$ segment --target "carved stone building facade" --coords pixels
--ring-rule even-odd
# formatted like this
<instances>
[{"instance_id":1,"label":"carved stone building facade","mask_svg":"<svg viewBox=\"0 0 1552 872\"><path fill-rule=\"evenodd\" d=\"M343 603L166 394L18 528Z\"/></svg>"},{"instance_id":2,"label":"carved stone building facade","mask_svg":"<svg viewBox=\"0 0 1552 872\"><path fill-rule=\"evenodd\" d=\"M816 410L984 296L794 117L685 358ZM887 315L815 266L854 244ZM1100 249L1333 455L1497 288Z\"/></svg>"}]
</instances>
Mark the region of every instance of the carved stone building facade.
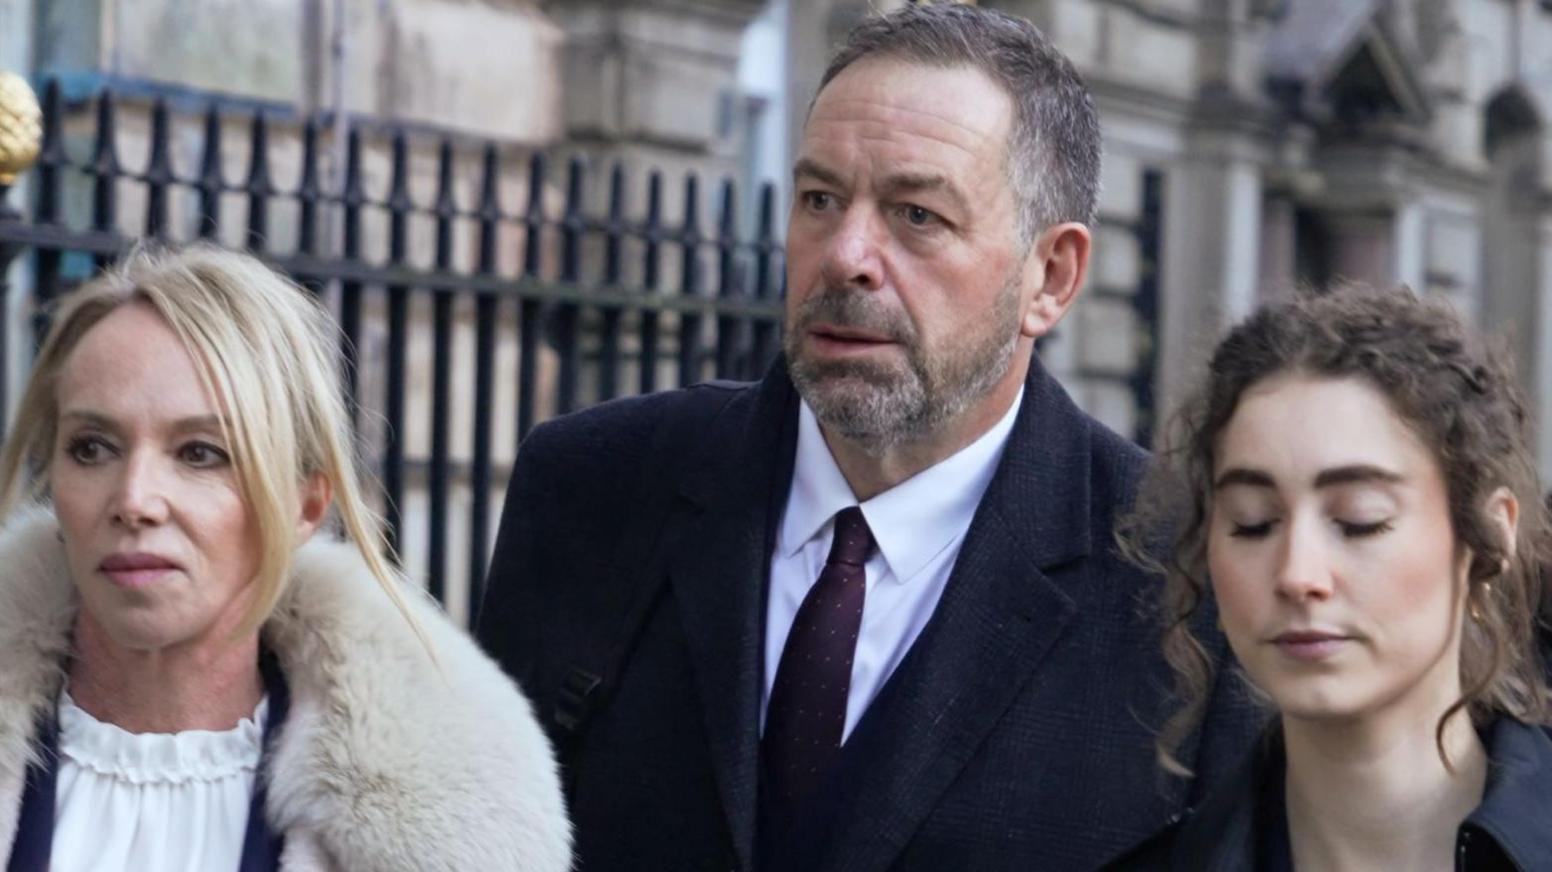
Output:
<instances>
[{"instance_id":1,"label":"carved stone building facade","mask_svg":"<svg viewBox=\"0 0 1552 872\"><path fill-rule=\"evenodd\" d=\"M1105 173L1091 293L1041 353L1084 405L1121 431L1146 435L1223 325L1297 286L1347 277L1445 295L1487 327L1509 330L1526 386L1536 399L1542 468L1552 469L1552 8L1550 0L981 0L1038 23L1079 66L1097 97L1106 135ZM196 104L210 93L273 110L282 138L305 113L343 111L363 120L587 156L594 164L624 163L639 204L646 169L784 184L785 168L828 52L858 17L908 0L0 0L0 67L59 80L76 96L110 83L145 108L153 97ZM145 121L120 123L127 165L144 159L133 144ZM1158 232L1151 247L1140 233L1156 193ZM505 202L524 202L523 178L516 172ZM497 431L496 444L508 460L512 433ZM1146 372L1151 398L1140 397L1136 372ZM381 182L386 156L372 163Z\"/></svg>"},{"instance_id":2,"label":"carved stone building facade","mask_svg":"<svg viewBox=\"0 0 1552 872\"><path fill-rule=\"evenodd\" d=\"M1446 295L1482 325L1509 334L1526 388L1536 401L1541 467L1552 470L1552 129L1552 4L1535 0L986 0L985 4L1028 16L1048 32L1084 71L1099 101L1106 137L1105 214L1125 216L1135 209L1138 168L1155 167L1165 175L1158 344L1160 405L1167 408L1219 329L1264 300L1342 278L1382 284L1406 283L1419 292ZM1118 331L1084 329L1074 338L1083 354L1117 340ZM1103 237L1095 255L1103 271L1123 272L1130 258L1107 249Z\"/></svg>"},{"instance_id":3,"label":"carved stone building facade","mask_svg":"<svg viewBox=\"0 0 1552 872\"><path fill-rule=\"evenodd\" d=\"M1542 468L1552 469L1552 17L1552 4L1543 0L980 0L982 5L1024 16L1038 24L1080 67L1097 98L1105 131L1106 158L1094 286L1113 290L1134 287L1147 264L1124 229L1140 217L1145 170L1163 175L1163 212L1156 324L1141 325L1121 294L1092 295L1081 303L1064 335L1042 353L1086 406L1122 432L1132 431L1139 409L1119 382L1086 377L1155 356L1158 410L1169 408L1221 328L1267 299L1343 279L1410 286L1419 292L1446 295L1482 325L1509 335L1526 388L1535 400ZM868 9L901 5L906 0L788 0L789 135L795 140L829 46Z\"/></svg>"}]
</instances>

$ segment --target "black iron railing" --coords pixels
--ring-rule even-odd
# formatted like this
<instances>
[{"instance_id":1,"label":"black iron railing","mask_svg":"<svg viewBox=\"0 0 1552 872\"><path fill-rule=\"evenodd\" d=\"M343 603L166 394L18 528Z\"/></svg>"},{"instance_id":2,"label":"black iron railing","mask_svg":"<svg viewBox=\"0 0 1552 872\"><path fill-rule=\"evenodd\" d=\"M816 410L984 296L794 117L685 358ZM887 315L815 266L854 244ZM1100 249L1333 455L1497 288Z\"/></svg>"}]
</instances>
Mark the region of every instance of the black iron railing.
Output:
<instances>
[{"instance_id":1,"label":"black iron railing","mask_svg":"<svg viewBox=\"0 0 1552 872\"><path fill-rule=\"evenodd\" d=\"M624 394L643 393L715 377L756 378L779 350L784 253L776 237L776 194L769 184L760 190L753 233L740 231L737 192L731 181L708 193L691 174L675 198L660 172L633 178L621 164L596 173L582 156L572 156L553 174L548 154L519 146L410 132L367 119L343 129L332 120L215 101L202 111L176 112L163 100L120 99L107 90L88 100L68 101L54 82L43 91L43 153L30 174L31 214L9 205L0 186L0 277L14 260L25 267L19 290L34 305L33 341L45 327L44 305L143 238L173 241L196 238L249 249L328 302L341 327L350 406L377 479L392 547L436 596L474 619L492 540L493 516L517 442L544 418ZM1072 377L1130 395L1134 438L1146 444L1153 431L1163 174L1152 168L1143 172L1140 214L1118 225L1136 244L1139 264L1134 286L1094 288L1095 297L1129 313L1127 365L1077 366ZM0 415L4 416L15 374L6 372L7 346L0 344ZM145 155L127 169L119 155L134 145ZM247 135L247 163L226 139ZM0 343L13 339L12 325L0 319ZM411 353L416 346L430 350L422 364Z\"/></svg>"},{"instance_id":2,"label":"black iron railing","mask_svg":"<svg viewBox=\"0 0 1552 872\"><path fill-rule=\"evenodd\" d=\"M1135 217L1123 223L1114 219L1106 219L1105 223L1122 227L1133 240L1137 249L1135 284L1124 288L1097 286L1092 289L1093 297L1125 305L1132 315L1132 334L1129 338L1133 350L1130 366L1117 369L1080 367L1076 375L1083 380L1118 385L1130 394L1134 411L1131 438L1144 447L1151 447L1157 423L1155 388L1158 366L1158 346L1162 247L1162 222L1164 175L1158 168L1144 168L1140 180L1140 208Z\"/></svg>"},{"instance_id":3,"label":"black iron railing","mask_svg":"<svg viewBox=\"0 0 1552 872\"><path fill-rule=\"evenodd\" d=\"M31 175L32 213L0 204L0 270L20 258L30 276L20 287L35 302L34 339L45 328L43 305L112 260L140 237L177 242L191 236L249 249L327 300L339 319L352 409L382 485L382 506L395 552L423 545L422 573L432 593L445 601L452 578L467 582L462 599L472 620L485 573L502 470L519 440L542 418L627 393L648 392L713 377L755 378L778 351L783 272L773 188L761 190L754 233L740 233L735 185L725 181L715 193L716 226L703 230L701 182L691 174L674 204L661 173L649 173L640 210L628 203L632 178L617 164L603 177L604 191L582 156L566 160L561 184L553 189L548 155L510 145L351 127L340 144L328 119L210 106L201 118L174 113L165 102L122 101L106 91L89 101L69 102L54 82L44 88L44 149ZM410 346L430 344L429 386L416 390ZM248 134L247 164L234 172L225 142L235 126ZM413 495L424 507L424 540L407 542L406 505ZM417 162L435 161L432 194L417 201ZM285 139L295 182L277 179L277 142ZM177 146L198 140L198 165L179 171ZM130 140L146 152L141 168L125 167L118 156ZM327 149L343 150L342 171L326 182ZM12 374L0 371L0 415L7 409ZM386 184L373 185L368 162L386 162ZM421 423L430 435L416 451L408 434ZM502 201L517 190L523 211L509 212ZM381 366L381 391L367 391L366 380ZM467 495L467 507L455 518L457 483ZM132 114L139 136L126 136L120 122ZM509 404L513 419L498 426L497 411ZM454 530L462 532L462 557L453 555ZM382 340L370 351L362 341L370 331ZM455 434L459 413L468 424Z\"/></svg>"}]
</instances>

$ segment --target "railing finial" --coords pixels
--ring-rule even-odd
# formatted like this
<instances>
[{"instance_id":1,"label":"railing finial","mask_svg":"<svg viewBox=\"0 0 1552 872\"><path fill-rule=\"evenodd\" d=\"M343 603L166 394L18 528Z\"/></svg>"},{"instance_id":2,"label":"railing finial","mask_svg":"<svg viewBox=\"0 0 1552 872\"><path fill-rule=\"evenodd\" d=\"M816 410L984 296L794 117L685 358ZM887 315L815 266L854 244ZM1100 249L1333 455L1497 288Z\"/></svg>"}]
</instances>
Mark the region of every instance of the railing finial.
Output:
<instances>
[{"instance_id":1,"label":"railing finial","mask_svg":"<svg viewBox=\"0 0 1552 872\"><path fill-rule=\"evenodd\" d=\"M43 131L41 110L35 93L25 78L13 72L0 71L0 188L14 183L19 174L30 168L38 159L41 149Z\"/></svg>"}]
</instances>

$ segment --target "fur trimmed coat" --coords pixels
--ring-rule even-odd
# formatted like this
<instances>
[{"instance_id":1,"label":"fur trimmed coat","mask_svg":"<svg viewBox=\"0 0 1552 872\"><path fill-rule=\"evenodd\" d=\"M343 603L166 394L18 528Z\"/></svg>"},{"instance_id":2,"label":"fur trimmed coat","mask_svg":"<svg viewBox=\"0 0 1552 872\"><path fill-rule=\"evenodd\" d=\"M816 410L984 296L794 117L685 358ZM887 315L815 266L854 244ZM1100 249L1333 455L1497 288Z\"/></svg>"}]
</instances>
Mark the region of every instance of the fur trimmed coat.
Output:
<instances>
[{"instance_id":1,"label":"fur trimmed coat","mask_svg":"<svg viewBox=\"0 0 1552 872\"><path fill-rule=\"evenodd\" d=\"M267 816L272 830L285 836L282 872L368 872L372 870L515 870L519 872L562 872L570 868L571 838L552 750L521 692L427 596L407 586L400 590L436 653L436 664L352 547L319 535L296 553L292 583L261 632L286 676L292 698L288 716L266 754ZM37 511L18 516L0 532L0 779L0 868L14 845L24 781L40 722L55 705L65 674L77 601L52 513Z\"/></svg>"}]
</instances>

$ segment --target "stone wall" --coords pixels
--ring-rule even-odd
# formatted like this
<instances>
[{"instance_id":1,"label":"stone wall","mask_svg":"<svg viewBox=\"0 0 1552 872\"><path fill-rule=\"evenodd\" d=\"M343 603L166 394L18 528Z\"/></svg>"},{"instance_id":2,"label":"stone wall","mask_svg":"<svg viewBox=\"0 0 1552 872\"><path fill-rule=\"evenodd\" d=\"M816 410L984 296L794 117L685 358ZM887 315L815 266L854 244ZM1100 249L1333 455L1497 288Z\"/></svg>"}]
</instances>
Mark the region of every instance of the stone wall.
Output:
<instances>
[{"instance_id":1,"label":"stone wall","mask_svg":"<svg viewBox=\"0 0 1552 872\"><path fill-rule=\"evenodd\" d=\"M1178 399L1220 331L1259 303L1304 285L1340 279L1408 284L1421 292L1445 296L1486 328L1510 331L1527 389L1537 403L1543 466L1552 468L1552 260L1544 228L1552 212L1552 13L1535 0L1300 0L1288 4L1244 0L989 0L983 4L1026 16L1046 31L1083 71L1099 104L1107 140L1103 211L1123 224L1140 170L1152 166L1167 174L1163 296L1158 341L1159 401L1165 408ZM1091 293L1076 309L1060 341L1042 350L1083 404L1117 427L1131 420L1109 384L1084 383L1083 370L1124 360L1119 298ZM1510 91L1525 99L1537 127L1513 152L1487 152L1490 103ZM1125 286L1136 260L1119 235L1101 228L1095 249L1094 288ZM1346 115L1357 105L1372 113L1360 119Z\"/></svg>"},{"instance_id":2,"label":"stone wall","mask_svg":"<svg viewBox=\"0 0 1552 872\"><path fill-rule=\"evenodd\" d=\"M150 0L130 4L119 0L52 0L42 6L36 32L36 73L62 76L86 89L99 79L124 80L198 92L214 92L305 109L334 109L341 97L348 112L530 144L551 142L560 137L560 31L530 2L483 3L470 0L344 0L344 41L333 41L335 4L329 0Z\"/></svg>"},{"instance_id":3,"label":"stone wall","mask_svg":"<svg viewBox=\"0 0 1552 872\"><path fill-rule=\"evenodd\" d=\"M1124 433L1140 420L1132 396L1115 377L1153 356L1159 365L1158 413L1176 399L1223 325L1304 282L1343 277L1410 284L1424 293L1444 295L1487 327L1511 327L1527 388L1537 400L1543 465L1552 464L1552 325L1552 28L1552 12L1534 0L980 0L1037 22L1078 65L1094 91L1104 126L1106 162L1091 287L1042 354L1083 405ZM277 113L277 174L286 185L294 168L295 113L343 104L351 112L469 141L484 138L584 155L597 169L625 165L632 183L628 199L639 210L649 170L663 173L667 223L680 220L685 175L701 174L701 227L715 221L716 182L748 171L737 78L741 35L769 0L341 0L348 21L341 74L331 38L336 0L0 0L0 67L62 76L82 95L106 80L139 88L121 120L122 157L131 168L144 159L145 108L156 93L184 99L215 90ZM826 58L853 21L906 0L785 0L784 106L788 143L795 143ZM1164 214L1159 333L1140 340L1133 294L1144 269L1133 228L1141 211L1141 178L1150 169L1164 174ZM1494 118L1531 119L1511 150L1488 151ZM1337 101L1343 89L1379 96L1382 111L1354 120ZM175 138L181 168L197 160L197 125ZM385 183L386 154L377 147L367 161L374 191ZM416 197L428 195L430 152L416 154ZM513 164L505 204L520 209L526 182ZM408 530L424 524L423 496L414 492L406 509ZM233 162L242 163L243 130L228 133ZM425 445L424 422L411 422L411 452ZM415 344L411 371L423 375L426 349ZM368 331L367 354L381 356L383 338ZM503 346L498 369L510 373L513 347ZM129 214L140 209L131 192L120 205ZM383 252L380 222L371 249ZM460 310L460 337L473 317Z\"/></svg>"}]
</instances>

